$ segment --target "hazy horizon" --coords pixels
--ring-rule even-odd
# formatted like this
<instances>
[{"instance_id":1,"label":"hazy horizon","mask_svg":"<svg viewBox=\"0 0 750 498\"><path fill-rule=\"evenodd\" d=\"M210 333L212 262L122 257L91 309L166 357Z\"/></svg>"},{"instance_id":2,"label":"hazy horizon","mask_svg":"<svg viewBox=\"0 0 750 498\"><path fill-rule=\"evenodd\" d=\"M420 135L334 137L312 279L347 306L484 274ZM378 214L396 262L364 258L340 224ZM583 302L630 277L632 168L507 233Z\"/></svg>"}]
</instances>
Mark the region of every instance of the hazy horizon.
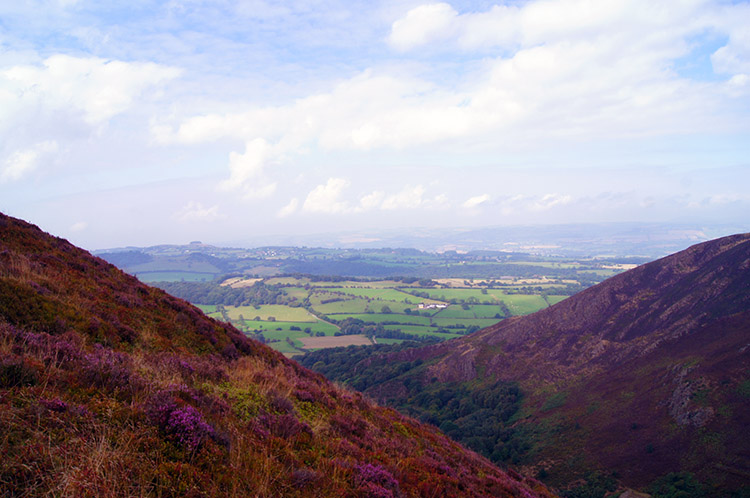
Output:
<instances>
[{"instance_id":1,"label":"hazy horizon","mask_svg":"<svg viewBox=\"0 0 750 498\"><path fill-rule=\"evenodd\" d=\"M567 0L418 2L299 2L139 1L121 7L84 0L41 1L0 5L0 211L25 219L88 249L202 241L219 244L228 241L360 231L623 222L746 227L750 207L750 2L704 1L655 4L642 0Z\"/></svg>"}]
</instances>

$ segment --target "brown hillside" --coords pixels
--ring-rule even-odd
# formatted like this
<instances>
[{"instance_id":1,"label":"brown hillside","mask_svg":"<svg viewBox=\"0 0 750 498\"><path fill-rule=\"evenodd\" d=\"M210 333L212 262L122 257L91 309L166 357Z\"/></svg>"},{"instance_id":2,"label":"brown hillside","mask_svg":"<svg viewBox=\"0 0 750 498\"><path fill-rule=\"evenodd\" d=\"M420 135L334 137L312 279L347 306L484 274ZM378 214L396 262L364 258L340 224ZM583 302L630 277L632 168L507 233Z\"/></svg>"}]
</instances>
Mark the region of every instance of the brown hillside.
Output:
<instances>
[{"instance_id":1,"label":"brown hillside","mask_svg":"<svg viewBox=\"0 0 750 498\"><path fill-rule=\"evenodd\" d=\"M374 404L357 393L342 389L260 344L251 341L230 326L207 318L187 303L141 283L99 259L24 222L0 214L0 496L84 496L225 497L317 496L322 497L552 496L539 482L499 470L486 460L452 442L431 427Z\"/></svg>"},{"instance_id":2,"label":"brown hillside","mask_svg":"<svg viewBox=\"0 0 750 498\"><path fill-rule=\"evenodd\" d=\"M668 472L692 472L719 496L750 483L750 241L750 233L710 241L628 271L533 315L509 319L466 337L427 348L408 350L386 358L371 358L358 366L357 375L365 379L369 367L387 365L399 374L367 388L369 394L410 411L420 390L434 392L447 385L473 396L500 380L518 382L524 394L523 408L508 422L534 444L524 455L528 472L541 472L555 485L567 485L592 470L613 471L627 485L641 488ZM457 409L459 427L471 414ZM471 441L473 436L461 427L462 440Z\"/></svg>"}]
</instances>

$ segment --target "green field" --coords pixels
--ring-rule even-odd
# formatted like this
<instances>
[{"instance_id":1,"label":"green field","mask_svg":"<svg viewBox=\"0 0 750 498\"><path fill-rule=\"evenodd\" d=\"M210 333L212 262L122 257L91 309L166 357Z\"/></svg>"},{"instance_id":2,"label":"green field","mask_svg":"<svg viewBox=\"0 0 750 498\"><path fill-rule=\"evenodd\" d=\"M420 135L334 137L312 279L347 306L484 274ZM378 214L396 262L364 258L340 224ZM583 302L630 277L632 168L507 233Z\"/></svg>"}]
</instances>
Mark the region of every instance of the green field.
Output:
<instances>
[{"instance_id":1,"label":"green field","mask_svg":"<svg viewBox=\"0 0 750 498\"><path fill-rule=\"evenodd\" d=\"M387 301L402 302L408 304L417 304L420 302L424 302L420 298L393 288L368 288L346 287L337 287L333 288L329 288L330 291L339 292L365 298L375 299Z\"/></svg>"},{"instance_id":2,"label":"green field","mask_svg":"<svg viewBox=\"0 0 750 498\"><path fill-rule=\"evenodd\" d=\"M497 300L490 295L491 291L487 291L487 294L483 294L481 289L461 289L449 288L445 289L423 288L416 288L413 290L423 293L427 293L430 299L445 302L455 299L457 301L465 301L471 297L475 298L478 302L492 303Z\"/></svg>"},{"instance_id":3,"label":"green field","mask_svg":"<svg viewBox=\"0 0 750 498\"><path fill-rule=\"evenodd\" d=\"M440 311L433 318L463 318L470 319L479 318L474 310L470 307L466 310L458 305L452 305ZM502 312L499 307L486 305L477 305L483 308L492 308L493 312L489 317L494 317L494 314L499 313L502 317Z\"/></svg>"},{"instance_id":4,"label":"green field","mask_svg":"<svg viewBox=\"0 0 750 498\"><path fill-rule=\"evenodd\" d=\"M359 319L365 322L375 323L396 322L402 324L429 325L431 319L428 317L400 314L391 314L374 313L370 314L341 314L329 315L330 318L337 320L343 320L347 318L352 318Z\"/></svg>"},{"instance_id":5,"label":"green field","mask_svg":"<svg viewBox=\"0 0 750 498\"><path fill-rule=\"evenodd\" d=\"M383 327L387 330L399 330L405 333L417 334L422 335L437 333L438 327L432 326L415 325L397 324L393 324L391 325L386 325Z\"/></svg>"},{"instance_id":6,"label":"green field","mask_svg":"<svg viewBox=\"0 0 750 498\"><path fill-rule=\"evenodd\" d=\"M399 344L405 341L404 339L400 339L382 338L376 338L376 343L379 344Z\"/></svg>"},{"instance_id":7,"label":"green field","mask_svg":"<svg viewBox=\"0 0 750 498\"><path fill-rule=\"evenodd\" d=\"M360 298L355 298L353 299L345 299L340 301L336 301L323 304L314 304L313 309L318 313L326 315L344 313L364 313L370 309L370 303L368 300Z\"/></svg>"},{"instance_id":8,"label":"green field","mask_svg":"<svg viewBox=\"0 0 750 498\"><path fill-rule=\"evenodd\" d=\"M502 296L502 301L504 301L514 316L529 314L548 307L547 303L541 295L532 295L515 294L511 295L506 295Z\"/></svg>"},{"instance_id":9,"label":"green field","mask_svg":"<svg viewBox=\"0 0 750 498\"><path fill-rule=\"evenodd\" d=\"M553 295L548 295L547 298L549 302L550 306L551 306L560 302L568 297L569 296Z\"/></svg>"},{"instance_id":10,"label":"green field","mask_svg":"<svg viewBox=\"0 0 750 498\"><path fill-rule=\"evenodd\" d=\"M274 317L278 321L303 322L314 322L318 319L305 309L300 307L291 307L283 305L261 305L257 306L242 306L238 307L230 306L224 306L229 317L232 321L236 321L240 319L240 314L246 321L251 321L260 316L260 321L269 321L269 317Z\"/></svg>"},{"instance_id":11,"label":"green field","mask_svg":"<svg viewBox=\"0 0 750 498\"><path fill-rule=\"evenodd\" d=\"M265 337L277 337L279 333L284 333L296 337L303 337L308 335L303 331L309 327L312 333L321 332L328 336L333 335L339 330L335 325L326 322L318 321L314 323L288 322L247 321L245 326L241 327L243 331L252 332L262 332ZM292 330L292 327L303 329L299 331ZM270 332L271 336L268 335Z\"/></svg>"},{"instance_id":12,"label":"green field","mask_svg":"<svg viewBox=\"0 0 750 498\"><path fill-rule=\"evenodd\" d=\"M503 317L503 313L501 309L497 306L489 305L470 305L469 310L473 313L476 318L494 318L498 319ZM499 317L494 316L499 314Z\"/></svg>"},{"instance_id":13,"label":"green field","mask_svg":"<svg viewBox=\"0 0 750 498\"><path fill-rule=\"evenodd\" d=\"M432 327L408 326L388 325L384 327L389 330L399 330L405 333L416 336L428 336L443 339L449 339L462 336L459 334L451 332L445 333L438 333L436 328Z\"/></svg>"},{"instance_id":14,"label":"green field","mask_svg":"<svg viewBox=\"0 0 750 498\"><path fill-rule=\"evenodd\" d=\"M309 290L302 287L284 287L283 290L284 293L291 297L293 297L299 300L303 300L309 296L310 292Z\"/></svg>"}]
</instances>

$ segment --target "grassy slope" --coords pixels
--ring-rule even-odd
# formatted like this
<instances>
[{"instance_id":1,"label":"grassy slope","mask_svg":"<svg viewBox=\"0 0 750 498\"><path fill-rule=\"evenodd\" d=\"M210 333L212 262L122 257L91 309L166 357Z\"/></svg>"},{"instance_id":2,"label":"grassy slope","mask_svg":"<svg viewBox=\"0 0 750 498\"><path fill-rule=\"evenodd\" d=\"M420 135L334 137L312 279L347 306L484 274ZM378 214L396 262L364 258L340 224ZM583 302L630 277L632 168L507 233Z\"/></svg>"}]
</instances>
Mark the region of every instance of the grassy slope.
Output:
<instances>
[{"instance_id":1,"label":"grassy slope","mask_svg":"<svg viewBox=\"0 0 750 498\"><path fill-rule=\"evenodd\" d=\"M434 430L333 385L268 348L245 338L236 329L205 317L197 308L145 285L61 239L48 236L33 226L0 214L0 455L0 496L440 496L551 496L540 483L503 472Z\"/></svg>"}]
</instances>

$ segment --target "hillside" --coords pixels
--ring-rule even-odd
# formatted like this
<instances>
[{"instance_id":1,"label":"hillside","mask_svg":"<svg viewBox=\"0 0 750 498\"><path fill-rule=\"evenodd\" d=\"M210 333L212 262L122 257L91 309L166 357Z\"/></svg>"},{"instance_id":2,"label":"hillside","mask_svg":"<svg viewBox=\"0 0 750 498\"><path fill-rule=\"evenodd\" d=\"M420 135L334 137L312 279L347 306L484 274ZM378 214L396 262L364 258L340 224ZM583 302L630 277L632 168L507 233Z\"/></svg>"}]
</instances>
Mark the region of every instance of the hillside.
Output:
<instances>
[{"instance_id":1,"label":"hillside","mask_svg":"<svg viewBox=\"0 0 750 498\"><path fill-rule=\"evenodd\" d=\"M205 317L197 308L141 283L107 263L24 222L0 214L0 492L0 496L352 496L372 497L461 496L552 496L540 482L500 470L481 457L455 444L431 427L374 404L360 395L336 386L268 348L250 340L231 326Z\"/></svg>"},{"instance_id":2,"label":"hillside","mask_svg":"<svg viewBox=\"0 0 750 498\"><path fill-rule=\"evenodd\" d=\"M723 496L750 483L750 247L750 233L710 241L621 274L535 314L508 319L469 336L433 346L365 358L341 379L396 407L437 424L449 434L498 461L515 461L556 485L568 485L593 471L611 473L628 487L645 488L656 479L672 472L690 472L705 485L706 493ZM487 403L486 392L495 392L495 398ZM491 427L476 421L492 419Z\"/></svg>"}]
</instances>

